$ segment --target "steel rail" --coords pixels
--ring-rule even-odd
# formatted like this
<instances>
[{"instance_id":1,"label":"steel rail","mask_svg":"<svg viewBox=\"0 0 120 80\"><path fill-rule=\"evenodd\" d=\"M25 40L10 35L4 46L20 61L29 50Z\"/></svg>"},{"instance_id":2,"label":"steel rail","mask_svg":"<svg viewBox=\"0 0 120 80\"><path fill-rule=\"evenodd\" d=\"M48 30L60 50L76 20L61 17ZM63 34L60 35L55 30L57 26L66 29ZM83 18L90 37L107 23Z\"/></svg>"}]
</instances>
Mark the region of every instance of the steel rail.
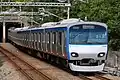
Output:
<instances>
[{"instance_id":1,"label":"steel rail","mask_svg":"<svg viewBox=\"0 0 120 80\"><path fill-rule=\"evenodd\" d=\"M81 74L80 73L78 77L80 77L80 79L87 80L93 80Z\"/></svg>"},{"instance_id":2,"label":"steel rail","mask_svg":"<svg viewBox=\"0 0 120 80\"><path fill-rule=\"evenodd\" d=\"M104 77L99 74L96 73L94 77L95 77L101 80L111 80L111 79Z\"/></svg>"},{"instance_id":3,"label":"steel rail","mask_svg":"<svg viewBox=\"0 0 120 80\"><path fill-rule=\"evenodd\" d=\"M33 69L36 73L40 74L40 76L47 80L55 80L57 79L52 79L48 76L46 75L42 72L38 70L30 64L24 60L23 60L19 57L6 49L4 49L4 48L0 46L0 48L4 50L9 53L10 53L14 56L20 60Z\"/></svg>"},{"instance_id":4,"label":"steel rail","mask_svg":"<svg viewBox=\"0 0 120 80\"><path fill-rule=\"evenodd\" d=\"M0 49L0 52L6 56L11 62L13 64L17 67L18 70L28 78L28 80L34 80L31 76L26 73L23 69L20 69L22 68L18 66L20 65L18 65L7 55Z\"/></svg>"}]
</instances>

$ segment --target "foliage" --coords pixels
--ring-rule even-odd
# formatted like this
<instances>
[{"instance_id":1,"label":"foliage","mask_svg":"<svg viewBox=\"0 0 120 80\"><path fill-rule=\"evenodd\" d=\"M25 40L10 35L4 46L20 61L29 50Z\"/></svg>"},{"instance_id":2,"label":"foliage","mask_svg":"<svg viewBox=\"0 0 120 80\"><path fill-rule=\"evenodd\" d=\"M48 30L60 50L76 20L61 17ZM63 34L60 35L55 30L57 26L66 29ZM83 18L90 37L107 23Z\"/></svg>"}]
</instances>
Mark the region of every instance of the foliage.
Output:
<instances>
[{"instance_id":1,"label":"foliage","mask_svg":"<svg viewBox=\"0 0 120 80\"><path fill-rule=\"evenodd\" d=\"M84 3L79 1L80 0L76 0L71 3L75 6L70 7L72 8L71 11L71 17L81 17L79 18L84 19L85 15L87 17L89 21L96 21L103 22L107 24L109 29L109 43L110 49L115 50L119 50L120 48L120 33L119 35L120 31L120 0L89 0L88 3Z\"/></svg>"}]
</instances>

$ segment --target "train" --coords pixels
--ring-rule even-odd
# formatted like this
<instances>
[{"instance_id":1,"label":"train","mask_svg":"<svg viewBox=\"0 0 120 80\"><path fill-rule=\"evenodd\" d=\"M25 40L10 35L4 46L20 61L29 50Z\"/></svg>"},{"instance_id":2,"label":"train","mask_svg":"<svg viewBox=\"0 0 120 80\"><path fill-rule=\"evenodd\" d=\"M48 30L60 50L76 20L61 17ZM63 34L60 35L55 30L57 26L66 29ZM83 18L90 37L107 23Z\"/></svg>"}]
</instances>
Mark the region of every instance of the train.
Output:
<instances>
[{"instance_id":1,"label":"train","mask_svg":"<svg viewBox=\"0 0 120 80\"><path fill-rule=\"evenodd\" d=\"M75 18L72 18L68 19L62 20L58 22L51 22L45 23L41 25L38 27L29 27L13 28L13 27L8 29L8 39L13 43L23 48L30 53L35 55L41 58L46 59L52 62L58 63L67 67L72 71L75 72L94 72L103 71L107 57L108 51L108 31L107 26L105 23L90 21L85 21Z\"/></svg>"}]
</instances>

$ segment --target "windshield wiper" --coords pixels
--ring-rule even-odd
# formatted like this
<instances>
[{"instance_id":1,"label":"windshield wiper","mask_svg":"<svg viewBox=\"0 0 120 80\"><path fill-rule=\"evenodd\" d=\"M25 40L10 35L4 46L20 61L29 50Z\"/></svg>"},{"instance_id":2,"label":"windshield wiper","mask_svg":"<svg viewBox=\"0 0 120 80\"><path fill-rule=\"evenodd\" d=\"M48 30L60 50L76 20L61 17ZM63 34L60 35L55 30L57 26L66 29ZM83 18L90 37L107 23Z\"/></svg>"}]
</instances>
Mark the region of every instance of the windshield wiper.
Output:
<instances>
[{"instance_id":1,"label":"windshield wiper","mask_svg":"<svg viewBox=\"0 0 120 80\"><path fill-rule=\"evenodd\" d=\"M86 42L89 44L107 44L107 43L95 42Z\"/></svg>"}]
</instances>

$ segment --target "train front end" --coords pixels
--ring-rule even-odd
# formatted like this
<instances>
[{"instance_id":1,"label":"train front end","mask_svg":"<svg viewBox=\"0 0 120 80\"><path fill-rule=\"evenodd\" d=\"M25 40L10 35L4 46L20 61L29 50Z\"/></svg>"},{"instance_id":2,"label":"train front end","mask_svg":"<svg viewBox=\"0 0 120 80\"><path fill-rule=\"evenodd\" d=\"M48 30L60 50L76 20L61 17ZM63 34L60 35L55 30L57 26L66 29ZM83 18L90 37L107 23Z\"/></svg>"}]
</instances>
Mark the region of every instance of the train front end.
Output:
<instances>
[{"instance_id":1,"label":"train front end","mask_svg":"<svg viewBox=\"0 0 120 80\"><path fill-rule=\"evenodd\" d=\"M102 71L104 67L106 60L108 49L108 42L107 27L106 25L102 23L90 22L85 22L81 24L76 24L69 27L69 30L68 35L69 35L68 39L67 43L68 41L68 58L69 66L72 71L87 72L93 72Z\"/></svg>"}]
</instances>

